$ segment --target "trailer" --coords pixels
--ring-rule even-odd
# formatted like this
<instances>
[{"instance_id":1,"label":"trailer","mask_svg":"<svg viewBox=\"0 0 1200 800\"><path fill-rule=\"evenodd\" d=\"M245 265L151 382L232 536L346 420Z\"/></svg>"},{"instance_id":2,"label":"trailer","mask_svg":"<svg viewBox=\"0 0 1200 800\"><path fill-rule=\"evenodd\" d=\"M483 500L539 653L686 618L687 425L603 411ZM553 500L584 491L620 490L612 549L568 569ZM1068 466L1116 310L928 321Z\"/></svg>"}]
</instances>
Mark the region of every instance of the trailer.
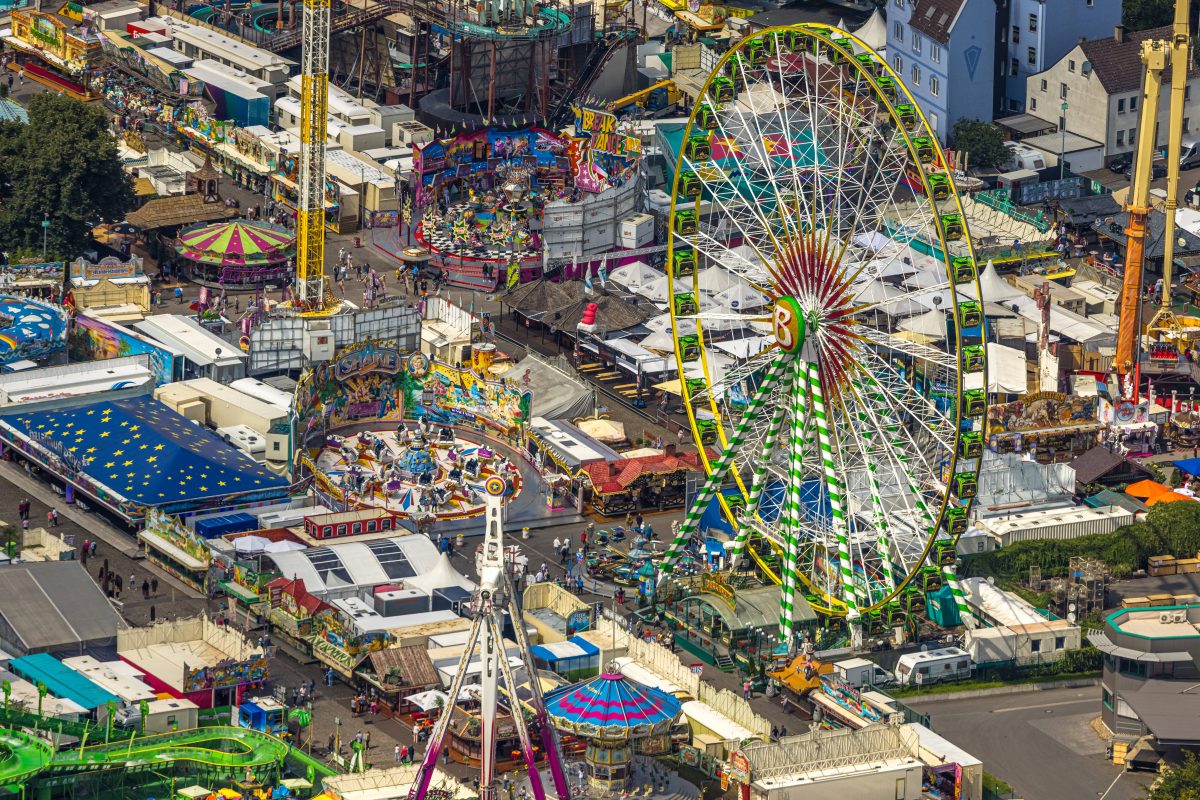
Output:
<instances>
[{"instance_id":1,"label":"trailer","mask_svg":"<svg viewBox=\"0 0 1200 800\"><path fill-rule=\"evenodd\" d=\"M969 679L973 673L974 665L970 656L967 652L957 647L948 647L932 650L907 653L899 658L895 671L895 677L900 685L927 685L944 682Z\"/></svg>"}]
</instances>

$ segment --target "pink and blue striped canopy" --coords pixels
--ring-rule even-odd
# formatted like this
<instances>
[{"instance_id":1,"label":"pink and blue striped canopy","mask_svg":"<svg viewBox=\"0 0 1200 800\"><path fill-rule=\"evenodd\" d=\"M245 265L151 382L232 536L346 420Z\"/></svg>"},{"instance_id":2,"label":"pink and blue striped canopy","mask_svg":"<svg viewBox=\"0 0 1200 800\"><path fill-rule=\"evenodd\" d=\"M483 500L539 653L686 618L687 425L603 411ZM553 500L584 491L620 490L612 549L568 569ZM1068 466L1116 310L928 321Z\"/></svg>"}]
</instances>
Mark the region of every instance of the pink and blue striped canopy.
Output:
<instances>
[{"instance_id":1,"label":"pink and blue striped canopy","mask_svg":"<svg viewBox=\"0 0 1200 800\"><path fill-rule=\"evenodd\" d=\"M625 738L645 736L666 731L677 720L681 712L681 702L671 694L644 685L629 679L618 673L603 673L597 677L582 683L560 689L547 695L545 700L548 713L553 719L556 727L585 736L605 738Z\"/></svg>"}]
</instances>

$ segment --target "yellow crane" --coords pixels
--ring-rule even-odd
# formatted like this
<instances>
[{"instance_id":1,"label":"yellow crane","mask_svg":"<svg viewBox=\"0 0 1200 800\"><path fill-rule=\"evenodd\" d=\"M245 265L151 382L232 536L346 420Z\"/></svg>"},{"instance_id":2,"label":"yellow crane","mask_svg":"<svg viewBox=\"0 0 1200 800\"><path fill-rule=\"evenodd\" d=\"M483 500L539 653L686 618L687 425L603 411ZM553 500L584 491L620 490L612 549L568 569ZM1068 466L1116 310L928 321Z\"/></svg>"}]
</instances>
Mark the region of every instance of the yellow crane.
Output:
<instances>
[{"instance_id":1,"label":"yellow crane","mask_svg":"<svg viewBox=\"0 0 1200 800\"><path fill-rule=\"evenodd\" d=\"M1162 303L1147 328L1147 332L1172 341L1178 346L1187 335L1185 327L1171 309L1170 287L1174 249L1174 229L1179 177L1181 141L1189 54L1188 25L1189 0L1176 0L1171 41L1147 40L1141 44L1141 58L1145 71L1132 183L1126 209L1129 215L1124 273L1115 368L1121 376L1133 375L1132 391L1136 396L1138 383L1138 347L1141 336L1140 313L1147 221L1150 211L1150 187L1157 129L1157 116L1164 72L1170 67L1171 87L1169 110L1166 215L1166 229L1164 233L1164 266Z\"/></svg>"},{"instance_id":2,"label":"yellow crane","mask_svg":"<svg viewBox=\"0 0 1200 800\"><path fill-rule=\"evenodd\" d=\"M295 265L295 282L294 305L300 312L314 314L329 313L339 305L325 293L324 265L326 152L328 96L328 69L330 34L330 0L304 0L303 5L300 141L301 145L297 213L297 249Z\"/></svg>"}]
</instances>

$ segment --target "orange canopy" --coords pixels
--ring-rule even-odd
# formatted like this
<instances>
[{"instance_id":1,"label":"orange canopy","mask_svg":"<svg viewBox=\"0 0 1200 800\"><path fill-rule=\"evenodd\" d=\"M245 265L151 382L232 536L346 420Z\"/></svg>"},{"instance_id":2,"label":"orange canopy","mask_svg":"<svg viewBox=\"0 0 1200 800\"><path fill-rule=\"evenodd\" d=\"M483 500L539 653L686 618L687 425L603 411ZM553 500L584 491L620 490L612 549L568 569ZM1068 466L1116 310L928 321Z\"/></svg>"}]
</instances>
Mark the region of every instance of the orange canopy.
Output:
<instances>
[{"instance_id":1,"label":"orange canopy","mask_svg":"<svg viewBox=\"0 0 1200 800\"><path fill-rule=\"evenodd\" d=\"M1192 500L1192 498L1174 491L1168 491L1153 496L1146 500L1146 506L1152 506L1158 503L1164 503L1175 502L1183 500Z\"/></svg>"},{"instance_id":2,"label":"orange canopy","mask_svg":"<svg viewBox=\"0 0 1200 800\"><path fill-rule=\"evenodd\" d=\"M1147 499L1161 493L1170 491L1169 488L1153 480L1146 479L1129 485L1125 491L1128 495L1139 498Z\"/></svg>"}]
</instances>

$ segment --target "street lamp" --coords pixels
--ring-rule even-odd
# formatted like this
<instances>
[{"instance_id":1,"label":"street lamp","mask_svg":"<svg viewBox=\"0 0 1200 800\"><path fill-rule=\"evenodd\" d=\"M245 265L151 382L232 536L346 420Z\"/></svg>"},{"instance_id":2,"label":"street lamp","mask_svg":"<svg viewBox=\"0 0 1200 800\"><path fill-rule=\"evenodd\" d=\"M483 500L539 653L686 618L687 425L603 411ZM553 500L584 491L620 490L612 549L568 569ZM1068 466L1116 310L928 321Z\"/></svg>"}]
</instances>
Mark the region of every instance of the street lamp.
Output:
<instances>
[{"instance_id":1,"label":"street lamp","mask_svg":"<svg viewBox=\"0 0 1200 800\"><path fill-rule=\"evenodd\" d=\"M1060 107L1063 114L1061 118L1060 133L1061 134L1059 159L1060 169L1060 180L1064 179L1065 173L1065 162L1064 164L1065 150L1066 120L1066 113L1068 110L1068 104L1065 100Z\"/></svg>"},{"instance_id":2,"label":"street lamp","mask_svg":"<svg viewBox=\"0 0 1200 800\"><path fill-rule=\"evenodd\" d=\"M42 259L44 263L46 259L47 241L47 234L50 223L48 214L44 214L44 218L42 222L43 235L42 252Z\"/></svg>"}]
</instances>

